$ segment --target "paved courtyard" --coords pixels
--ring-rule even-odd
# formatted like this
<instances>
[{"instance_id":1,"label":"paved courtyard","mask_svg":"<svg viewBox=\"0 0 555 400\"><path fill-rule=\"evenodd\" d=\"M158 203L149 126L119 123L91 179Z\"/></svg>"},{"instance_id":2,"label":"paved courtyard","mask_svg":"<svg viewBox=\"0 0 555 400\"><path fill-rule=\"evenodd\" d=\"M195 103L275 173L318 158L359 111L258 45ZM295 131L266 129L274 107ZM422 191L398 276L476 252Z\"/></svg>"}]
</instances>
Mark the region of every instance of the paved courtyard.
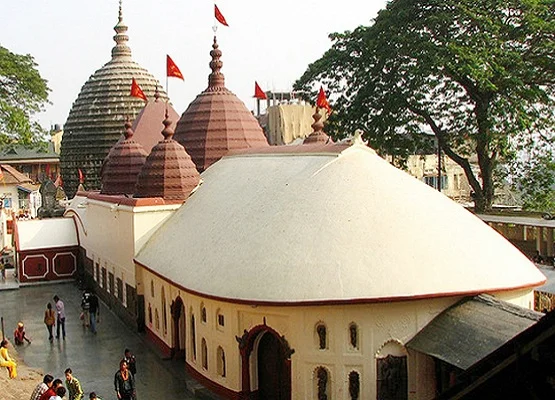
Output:
<instances>
[{"instance_id":1,"label":"paved courtyard","mask_svg":"<svg viewBox=\"0 0 555 400\"><path fill-rule=\"evenodd\" d=\"M125 348L131 349L137 357L137 399L159 399L170 400L204 398L194 390L200 390L199 386L186 375L184 361L176 361L164 360L161 355L144 337L122 323L105 305L101 303L99 333L95 335L83 327L79 319L81 292L74 282L23 287L13 290L1 290L10 284L0 282L0 315L4 320L6 335L13 343L13 331L18 321L25 322L27 335L33 343L16 347L17 355L27 366L22 368L19 381L9 382L19 392L26 392L28 387L33 387L41 376L35 373L34 369L51 374L56 378L63 378L63 372L69 366L81 383L87 400L90 392L94 391L105 400L115 398L113 383L114 374L117 370ZM44 311L48 302L53 302L52 297L56 294L64 301L67 315L66 324L67 339L49 342L46 328L43 322ZM22 397L14 394L6 399L30 397L30 392ZM0 371L2 383L6 381L4 371ZM4 399L4 388L0 393L0 399ZM192 393L196 393L200 397L195 397Z\"/></svg>"}]
</instances>

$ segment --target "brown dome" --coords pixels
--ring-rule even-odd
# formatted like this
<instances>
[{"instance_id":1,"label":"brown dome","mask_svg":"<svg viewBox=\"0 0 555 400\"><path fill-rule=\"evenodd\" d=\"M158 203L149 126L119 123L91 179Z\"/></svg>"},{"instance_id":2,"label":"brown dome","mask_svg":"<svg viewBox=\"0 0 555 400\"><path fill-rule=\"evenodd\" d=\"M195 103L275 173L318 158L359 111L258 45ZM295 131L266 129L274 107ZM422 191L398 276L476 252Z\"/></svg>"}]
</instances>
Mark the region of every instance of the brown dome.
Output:
<instances>
[{"instance_id":1,"label":"brown dome","mask_svg":"<svg viewBox=\"0 0 555 400\"><path fill-rule=\"evenodd\" d=\"M208 88L198 95L183 114L177 124L175 139L182 144L190 155L199 172L203 171L222 157L230 150L242 149L256 147L266 147L268 144L261 127L256 119L239 98L225 87L224 75L220 71L222 64L220 58L222 54L214 37L213 49L210 53L212 57L210 64L212 72L209 76L209 83Z\"/></svg>"},{"instance_id":2,"label":"brown dome","mask_svg":"<svg viewBox=\"0 0 555 400\"><path fill-rule=\"evenodd\" d=\"M134 140L142 145L148 155L152 149L160 140L160 133L164 128L163 122L166 110L168 111L170 120L172 121L171 128L175 130L176 122L179 118L179 115L170 104L160 98L160 94L157 89L154 96L155 100L147 103L133 122Z\"/></svg>"},{"instance_id":3,"label":"brown dome","mask_svg":"<svg viewBox=\"0 0 555 400\"><path fill-rule=\"evenodd\" d=\"M111 195L122 194L134 194L135 188L137 177L146 160L148 154L141 145L133 140L133 132L131 123L128 118L125 124L125 137L114 145L105 159L101 171L101 194L107 194Z\"/></svg>"},{"instance_id":4,"label":"brown dome","mask_svg":"<svg viewBox=\"0 0 555 400\"><path fill-rule=\"evenodd\" d=\"M135 197L139 198L152 197L160 197L166 200L177 200L182 201L187 199L193 190L200 183L200 176L194 164L182 145L172 139L174 132L171 128L172 121L168 118L168 111L166 111L166 117L163 123L165 127L162 132L164 139L154 146L138 176Z\"/></svg>"},{"instance_id":5,"label":"brown dome","mask_svg":"<svg viewBox=\"0 0 555 400\"><path fill-rule=\"evenodd\" d=\"M305 138L303 144L324 144L333 143L329 136L323 131L324 124L320 120L322 117L319 112L318 106L313 115L314 123L310 126L313 128L313 132L309 136Z\"/></svg>"}]
</instances>

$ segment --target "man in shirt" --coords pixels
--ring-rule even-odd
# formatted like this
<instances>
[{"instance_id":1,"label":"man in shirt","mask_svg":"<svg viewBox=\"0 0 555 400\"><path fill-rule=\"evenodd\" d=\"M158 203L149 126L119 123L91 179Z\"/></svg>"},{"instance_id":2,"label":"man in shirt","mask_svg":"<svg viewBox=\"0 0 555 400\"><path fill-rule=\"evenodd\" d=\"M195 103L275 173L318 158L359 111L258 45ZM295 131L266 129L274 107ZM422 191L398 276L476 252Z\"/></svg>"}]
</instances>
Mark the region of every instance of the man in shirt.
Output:
<instances>
[{"instance_id":1,"label":"man in shirt","mask_svg":"<svg viewBox=\"0 0 555 400\"><path fill-rule=\"evenodd\" d=\"M57 333L56 338L59 339L60 333L60 326L62 330L63 339L65 340L66 336L65 327L65 317L66 319L65 311L65 307L63 302L56 294L53 298L57 312L57 326L56 331Z\"/></svg>"},{"instance_id":2,"label":"man in shirt","mask_svg":"<svg viewBox=\"0 0 555 400\"><path fill-rule=\"evenodd\" d=\"M65 371L66 383L66 388L67 386L69 400L82 400L84 393L81 387L79 380L75 378L72 374L71 368L67 368Z\"/></svg>"},{"instance_id":3,"label":"man in shirt","mask_svg":"<svg viewBox=\"0 0 555 400\"><path fill-rule=\"evenodd\" d=\"M54 379L52 375L46 374L43 379L43 382L39 383L34 390L31 396L31 400L39 400L42 394L46 392L52 385L52 383Z\"/></svg>"},{"instance_id":4,"label":"man in shirt","mask_svg":"<svg viewBox=\"0 0 555 400\"><path fill-rule=\"evenodd\" d=\"M99 312L99 302L97 296L93 293L95 292L91 292L89 297L88 299L89 303L90 325L91 331L95 334L97 333L96 324L98 320Z\"/></svg>"}]
</instances>

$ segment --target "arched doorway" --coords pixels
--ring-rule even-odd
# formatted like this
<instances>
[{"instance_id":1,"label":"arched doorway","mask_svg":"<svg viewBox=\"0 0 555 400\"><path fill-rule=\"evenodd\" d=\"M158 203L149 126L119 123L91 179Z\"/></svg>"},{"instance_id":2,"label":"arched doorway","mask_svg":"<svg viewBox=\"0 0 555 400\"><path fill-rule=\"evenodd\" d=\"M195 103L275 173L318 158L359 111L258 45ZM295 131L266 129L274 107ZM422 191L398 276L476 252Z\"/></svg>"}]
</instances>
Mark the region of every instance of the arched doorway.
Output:
<instances>
[{"instance_id":1,"label":"arched doorway","mask_svg":"<svg viewBox=\"0 0 555 400\"><path fill-rule=\"evenodd\" d=\"M172 358L185 358L185 336L186 332L185 327L185 312L184 305L182 299L178 296L171 304L170 308L172 319L172 345L171 354Z\"/></svg>"},{"instance_id":2,"label":"arched doorway","mask_svg":"<svg viewBox=\"0 0 555 400\"><path fill-rule=\"evenodd\" d=\"M238 339L242 358L243 398L273 400L291 400L291 355L295 352L289 346L287 340L272 329L265 325L253 327L250 332L245 331L244 336Z\"/></svg>"}]
</instances>

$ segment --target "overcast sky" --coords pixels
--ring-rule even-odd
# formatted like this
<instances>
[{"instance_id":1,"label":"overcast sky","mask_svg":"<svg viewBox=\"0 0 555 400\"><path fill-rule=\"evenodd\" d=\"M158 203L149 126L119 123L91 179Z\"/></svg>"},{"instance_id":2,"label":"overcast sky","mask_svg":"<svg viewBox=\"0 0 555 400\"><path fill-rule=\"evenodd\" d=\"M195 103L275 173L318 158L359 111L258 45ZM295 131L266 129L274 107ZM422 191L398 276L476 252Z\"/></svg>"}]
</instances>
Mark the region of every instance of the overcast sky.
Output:
<instances>
[{"instance_id":1,"label":"overcast sky","mask_svg":"<svg viewBox=\"0 0 555 400\"><path fill-rule=\"evenodd\" d=\"M351 30L360 25L368 25L380 9L386 6L386 0L282 0L272 1L250 0L220 0L216 3L230 27L218 26L217 35L222 57L226 86L243 100L249 109L254 109L254 80L258 81L263 90L290 91L295 80L302 75L308 64L321 56L330 46L329 33ZM35 59L42 77L49 81L51 105L37 117L46 130L53 124L64 125L72 104L82 86L92 74L110 60L114 34L113 27L117 23L119 2L114 0L0 0L0 45L18 54L31 54ZM185 76L184 82L174 78L169 81L169 95L176 111L181 115L189 104L207 85L214 21L214 2L207 0L123 0L123 19L128 27L129 43L134 61L146 69L165 86L165 56L169 54Z\"/></svg>"}]
</instances>

